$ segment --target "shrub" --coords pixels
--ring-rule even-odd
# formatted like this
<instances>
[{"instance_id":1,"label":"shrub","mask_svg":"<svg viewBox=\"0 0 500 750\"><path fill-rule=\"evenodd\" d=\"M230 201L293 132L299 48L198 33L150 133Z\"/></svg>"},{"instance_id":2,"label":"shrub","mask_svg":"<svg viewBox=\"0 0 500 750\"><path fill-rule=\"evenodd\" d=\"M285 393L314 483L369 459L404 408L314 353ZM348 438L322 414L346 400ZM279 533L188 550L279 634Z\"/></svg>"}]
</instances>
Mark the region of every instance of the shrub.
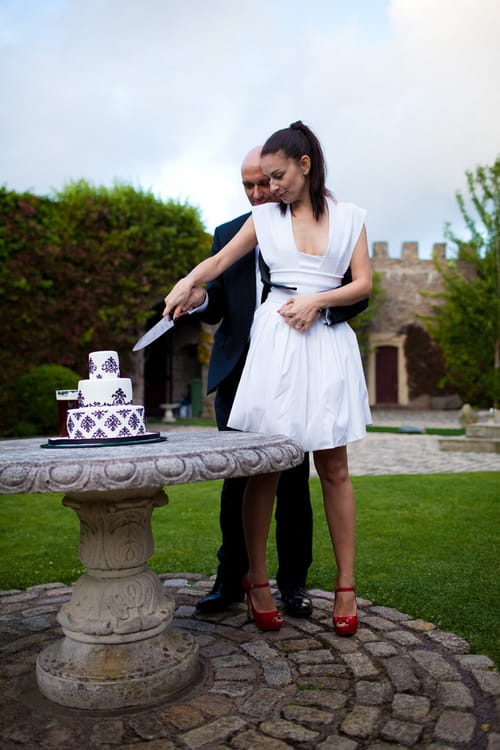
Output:
<instances>
[{"instance_id":1,"label":"shrub","mask_svg":"<svg viewBox=\"0 0 500 750\"><path fill-rule=\"evenodd\" d=\"M441 352L427 331L422 326L415 324L409 324L400 331L405 334L404 351L407 365L409 393L411 400L416 399L423 394L434 396L450 395L457 391L452 385L443 386L439 385L447 373Z\"/></svg>"},{"instance_id":2,"label":"shrub","mask_svg":"<svg viewBox=\"0 0 500 750\"><path fill-rule=\"evenodd\" d=\"M57 434L58 424L55 391L59 389L76 389L81 376L70 369L59 365L41 365L19 377L15 382L13 390L15 402L15 423L11 431L14 435L25 436L40 434Z\"/></svg>"}]
</instances>

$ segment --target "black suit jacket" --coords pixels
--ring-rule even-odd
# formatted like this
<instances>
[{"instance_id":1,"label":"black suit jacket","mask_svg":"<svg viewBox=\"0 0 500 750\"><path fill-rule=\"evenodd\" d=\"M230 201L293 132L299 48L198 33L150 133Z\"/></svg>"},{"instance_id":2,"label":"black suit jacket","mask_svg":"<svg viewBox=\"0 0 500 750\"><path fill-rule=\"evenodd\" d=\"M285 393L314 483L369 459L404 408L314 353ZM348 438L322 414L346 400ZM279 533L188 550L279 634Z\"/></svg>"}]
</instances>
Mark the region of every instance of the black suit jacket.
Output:
<instances>
[{"instance_id":1,"label":"black suit jacket","mask_svg":"<svg viewBox=\"0 0 500 750\"><path fill-rule=\"evenodd\" d=\"M252 322L256 306L256 270L255 253L248 253L224 272L207 286L208 302L206 309L199 315L205 323L214 324L221 322L215 334L209 367L206 392L211 393L233 370L246 352ZM213 255L232 239L251 214L247 213L219 226L215 230L211 253ZM330 324L343 322L352 318L367 307L369 300L363 300L353 305L329 308ZM342 283L349 283L352 279L350 269L347 270Z\"/></svg>"}]
</instances>

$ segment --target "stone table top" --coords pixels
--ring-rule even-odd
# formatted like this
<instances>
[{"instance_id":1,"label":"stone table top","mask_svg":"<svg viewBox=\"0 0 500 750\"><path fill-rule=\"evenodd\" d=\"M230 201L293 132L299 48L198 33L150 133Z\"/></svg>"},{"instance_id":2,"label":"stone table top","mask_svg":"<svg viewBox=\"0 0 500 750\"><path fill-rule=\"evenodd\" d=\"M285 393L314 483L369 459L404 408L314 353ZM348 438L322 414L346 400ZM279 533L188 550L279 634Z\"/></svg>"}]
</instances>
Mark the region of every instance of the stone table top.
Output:
<instances>
[{"instance_id":1,"label":"stone table top","mask_svg":"<svg viewBox=\"0 0 500 750\"><path fill-rule=\"evenodd\" d=\"M0 441L0 493L7 494L25 493L105 491L188 483L271 472L300 464L304 453L298 444L284 436L225 431L221 432L180 432L163 434L167 439L161 442L89 447L43 448L44 438L17 439Z\"/></svg>"}]
</instances>

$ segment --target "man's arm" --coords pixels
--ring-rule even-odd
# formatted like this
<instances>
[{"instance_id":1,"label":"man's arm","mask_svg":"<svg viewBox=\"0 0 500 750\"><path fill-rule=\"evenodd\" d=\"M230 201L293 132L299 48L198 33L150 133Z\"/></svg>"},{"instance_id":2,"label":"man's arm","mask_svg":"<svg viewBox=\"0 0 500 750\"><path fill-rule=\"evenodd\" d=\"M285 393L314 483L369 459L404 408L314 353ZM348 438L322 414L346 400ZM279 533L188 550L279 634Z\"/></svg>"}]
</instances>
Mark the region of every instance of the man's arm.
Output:
<instances>
[{"instance_id":1,"label":"man's arm","mask_svg":"<svg viewBox=\"0 0 500 750\"><path fill-rule=\"evenodd\" d=\"M327 325L332 325L350 320L366 309L369 303L369 298L366 298L350 305L327 308L325 311L325 321ZM350 266L346 272L342 280L342 286L351 282L352 280L352 276Z\"/></svg>"}]
</instances>

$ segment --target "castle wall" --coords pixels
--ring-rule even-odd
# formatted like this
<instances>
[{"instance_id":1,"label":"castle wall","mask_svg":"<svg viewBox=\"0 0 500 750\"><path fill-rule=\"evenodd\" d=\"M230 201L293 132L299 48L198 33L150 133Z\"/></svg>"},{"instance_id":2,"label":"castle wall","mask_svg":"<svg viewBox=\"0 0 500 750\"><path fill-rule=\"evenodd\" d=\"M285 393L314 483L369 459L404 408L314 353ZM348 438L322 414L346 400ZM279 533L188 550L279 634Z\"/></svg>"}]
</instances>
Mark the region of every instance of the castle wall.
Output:
<instances>
[{"instance_id":1,"label":"castle wall","mask_svg":"<svg viewBox=\"0 0 500 750\"><path fill-rule=\"evenodd\" d=\"M434 265L434 258L444 263L446 257L446 244L437 242L433 247L433 259L421 259L418 253L418 242L403 242L400 258L389 257L387 242L374 242L372 248L372 270L381 273L385 298L377 315L370 325L370 350L367 361L367 380L371 405L388 405L427 408L459 407L458 398L439 392L439 380L443 372L436 365L436 360L441 358L418 316L431 315L433 305L439 304L439 298L421 295L424 290L433 294L442 292L443 288L440 276Z\"/></svg>"},{"instance_id":2,"label":"castle wall","mask_svg":"<svg viewBox=\"0 0 500 750\"><path fill-rule=\"evenodd\" d=\"M398 334L405 325L417 322L417 315L428 315L431 311L431 306L436 303L435 299L421 295L419 291L442 292L441 279L431 259L420 259L418 255L418 242L403 242L401 258L393 258L388 256L388 243L376 241L373 245L372 270L380 272L383 278L382 285L387 297L372 327L373 333L385 333ZM445 243L436 243L433 247L433 255L440 260L445 260Z\"/></svg>"}]
</instances>

